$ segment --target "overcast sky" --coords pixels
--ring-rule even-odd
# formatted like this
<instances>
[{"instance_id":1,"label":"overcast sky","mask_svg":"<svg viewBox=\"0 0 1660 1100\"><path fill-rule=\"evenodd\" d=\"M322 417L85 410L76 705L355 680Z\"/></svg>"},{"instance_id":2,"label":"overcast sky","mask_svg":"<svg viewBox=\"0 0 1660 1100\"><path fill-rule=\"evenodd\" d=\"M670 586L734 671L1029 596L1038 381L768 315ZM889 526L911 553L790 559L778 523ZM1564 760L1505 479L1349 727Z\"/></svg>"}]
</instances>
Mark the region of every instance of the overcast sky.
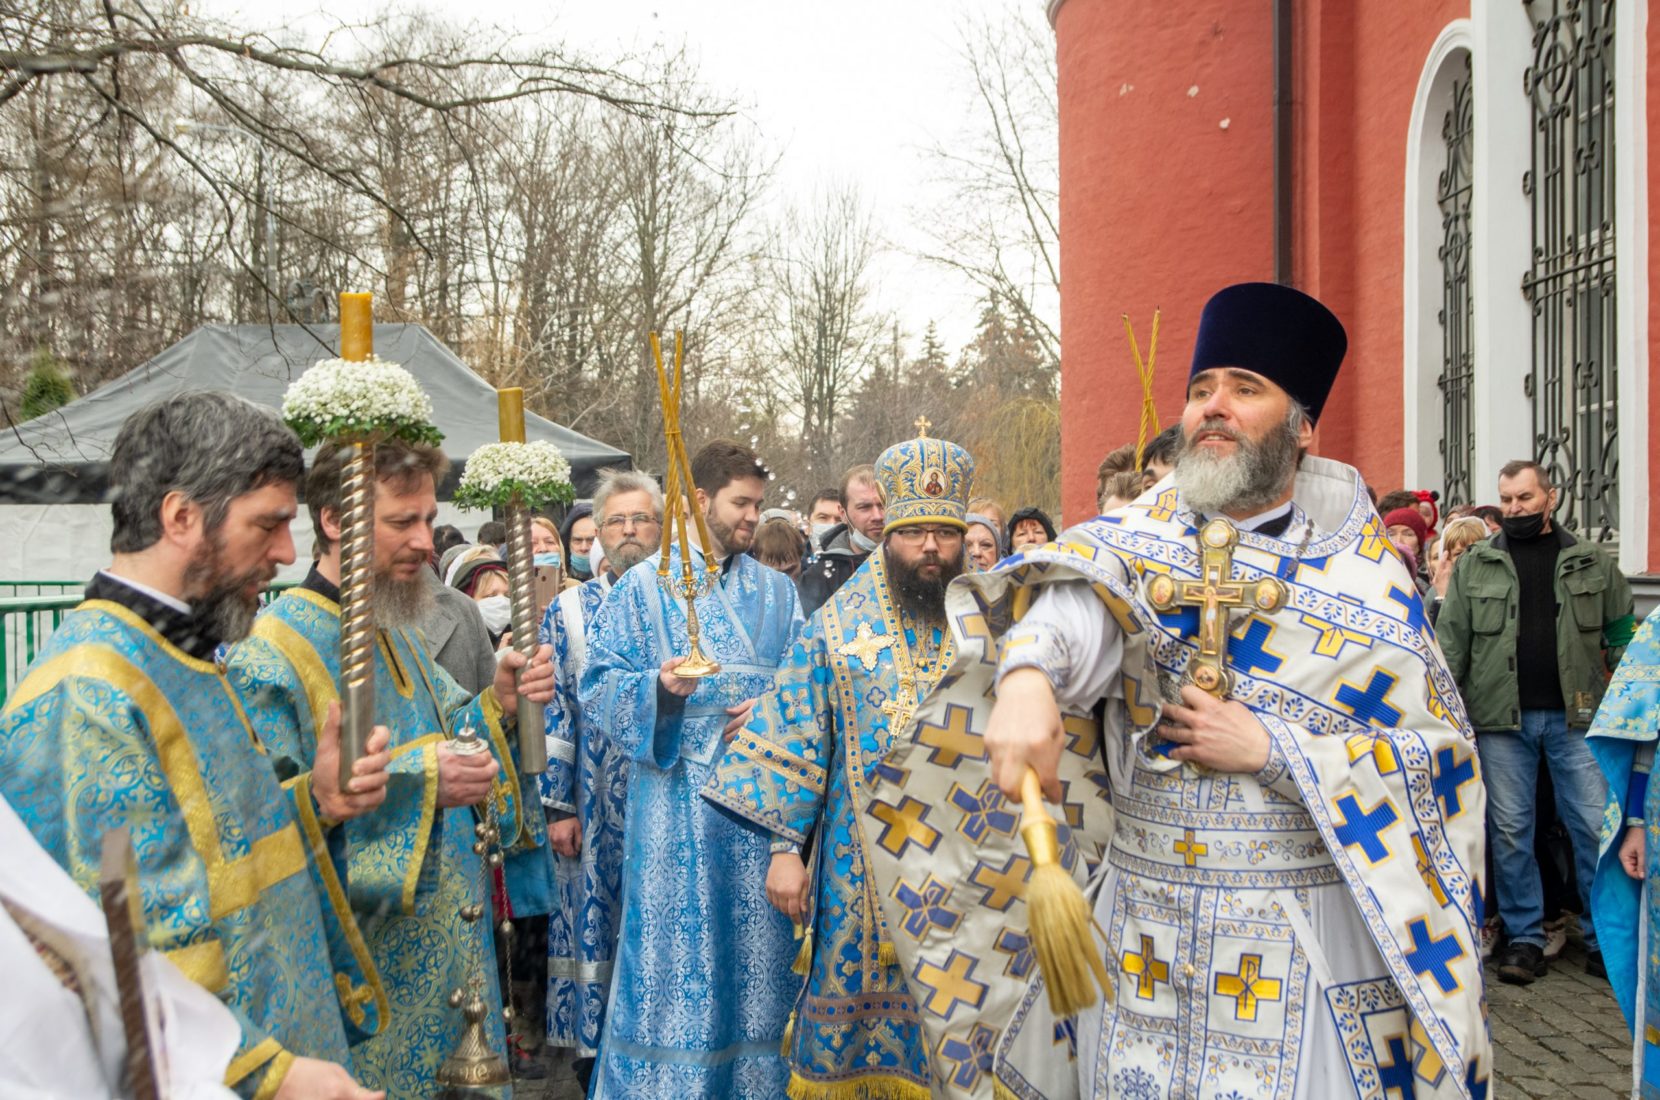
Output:
<instances>
[{"instance_id":1,"label":"overcast sky","mask_svg":"<svg viewBox=\"0 0 1660 1100\"><path fill-rule=\"evenodd\" d=\"M976 293L965 281L909 258L927 239L911 227L912 212L937 196L926 148L963 132L973 109L957 50L959 25L965 17L1023 9L1041 19L1042 0L838 0L834 3L768 0L500 0L485 7L474 0L429 0L420 7L457 22L480 21L531 37L559 41L600 59L658 44L689 49L705 81L739 101L769 147L780 155L774 201L809 196L819 184L855 184L870 204L878 226L894 247L878 263L879 299L894 304L913 340L933 317L949 347L961 345L972 331ZM254 28L362 18L385 7L370 0L334 0L323 10L316 0L202 0L197 11Z\"/></svg>"}]
</instances>

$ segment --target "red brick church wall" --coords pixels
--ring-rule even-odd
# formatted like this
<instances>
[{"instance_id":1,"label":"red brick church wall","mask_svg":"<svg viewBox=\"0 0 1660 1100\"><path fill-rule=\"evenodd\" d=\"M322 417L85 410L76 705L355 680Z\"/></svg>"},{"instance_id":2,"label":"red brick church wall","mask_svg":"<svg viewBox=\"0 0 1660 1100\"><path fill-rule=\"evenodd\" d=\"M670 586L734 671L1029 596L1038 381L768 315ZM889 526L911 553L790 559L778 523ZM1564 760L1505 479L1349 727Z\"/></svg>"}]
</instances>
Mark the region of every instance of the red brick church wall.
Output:
<instances>
[{"instance_id":1,"label":"red brick church wall","mask_svg":"<svg viewBox=\"0 0 1660 1100\"><path fill-rule=\"evenodd\" d=\"M1144 342L1154 307L1163 308L1157 398L1164 423L1178 415L1197 315L1209 293L1233 281L1273 278L1273 6L1260 0L1166 0L1158 4L1066 0L1051 9L1057 41L1060 117L1064 511L1069 522L1094 512L1094 467L1107 450L1136 436L1138 385L1121 330L1120 314L1129 312ZM1420 71L1437 34L1451 20L1468 14L1468 0L1390 4L1324 4L1303 0L1294 6L1294 173L1293 282L1326 301L1346 323L1352 344L1344 374L1320 425L1318 451L1356 464L1379 488L1396 488L1402 471L1401 300L1403 197L1408 122Z\"/></svg>"}]
</instances>

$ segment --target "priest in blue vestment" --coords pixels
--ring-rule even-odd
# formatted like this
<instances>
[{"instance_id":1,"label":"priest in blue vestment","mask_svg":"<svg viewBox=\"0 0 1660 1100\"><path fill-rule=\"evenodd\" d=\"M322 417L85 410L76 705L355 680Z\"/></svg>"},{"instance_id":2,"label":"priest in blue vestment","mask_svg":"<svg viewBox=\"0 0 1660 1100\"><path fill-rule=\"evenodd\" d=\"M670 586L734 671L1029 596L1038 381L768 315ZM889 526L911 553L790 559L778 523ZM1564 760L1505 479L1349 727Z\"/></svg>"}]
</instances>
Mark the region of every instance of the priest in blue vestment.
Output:
<instances>
[{"instance_id":1,"label":"priest in blue vestment","mask_svg":"<svg viewBox=\"0 0 1660 1100\"><path fill-rule=\"evenodd\" d=\"M797 1004L789 1056L791 1100L930 1100L932 1078L921 1020L893 945L894 933L871 894L865 832L860 826L877 768L907 726L910 715L952 662L955 647L945 618L945 588L963 569L964 532L974 464L965 449L944 440L922 437L887 448L874 467L887 509L882 544L810 619L770 692L762 698L703 789L706 797L778 837L812 848L811 916L803 916L787 882L806 876L798 849L773 856L774 893L782 887L784 908L809 928L810 976ZM987 815L1012 824L1014 815L995 793L987 795Z\"/></svg>"},{"instance_id":2,"label":"priest in blue vestment","mask_svg":"<svg viewBox=\"0 0 1660 1100\"><path fill-rule=\"evenodd\" d=\"M1660 793L1650 781L1660 721L1660 616L1649 614L1624 652L1587 735L1587 743L1608 781L1610 795L1605 815L1601 850L1590 902L1610 984L1636 1040L1634 1077L1642 1098L1660 1097L1660 955L1656 955L1660 916L1652 878L1660 867Z\"/></svg>"},{"instance_id":3,"label":"priest in blue vestment","mask_svg":"<svg viewBox=\"0 0 1660 1100\"><path fill-rule=\"evenodd\" d=\"M619 578L658 550L662 532L663 496L654 479L634 471L604 471L593 493L593 516L606 568L581 586L562 592L546 611L540 641L554 648L555 693L546 710L549 766L540 783L554 861L556 901L549 916L547 1014L549 1044L574 1049L576 1074L586 1089L599 1045L617 940L629 760L619 745L585 719L579 700L580 676L586 662L588 625Z\"/></svg>"},{"instance_id":4,"label":"priest in blue vestment","mask_svg":"<svg viewBox=\"0 0 1660 1100\"><path fill-rule=\"evenodd\" d=\"M514 671L525 666L522 654L502 654L494 685L471 699L432 658L415 627L427 614L431 591L421 573L429 569L437 485L448 465L435 447L393 440L376 446L373 607L376 625L375 714L392 732L390 775L384 806L346 827L350 899L394 1009L387 1027L355 1052L356 1066L364 1079L394 1098L416 1100L437 1094L436 1071L461 1037L465 1021L449 997L483 978L491 1050L504 1052L502 1003L489 921L462 919L463 907L491 908L474 839L486 798L495 812L504 849L533 847L545 841L533 783L521 784L507 730L517 708ZM309 768L317 748L316 732L338 695L340 635L340 505L344 448L327 445L314 458L305 493L322 553L303 584L274 601L230 656L230 675L281 773ZM552 694L552 671L545 653L537 655L517 688L542 703ZM452 753L448 740L469 726L491 751L471 756Z\"/></svg>"},{"instance_id":5,"label":"priest in blue vestment","mask_svg":"<svg viewBox=\"0 0 1660 1100\"><path fill-rule=\"evenodd\" d=\"M0 723L0 790L40 843L86 893L98 896L102 836L110 829L127 827L136 853L143 915L153 947L229 1006L243 1033L224 1080L242 1096L368 1100L375 1095L351 1081L349 1044L384 1028L390 1011L382 983L345 900L340 821L372 811L386 795L386 732L380 731L356 766L352 793L338 790L338 713L322 723L315 768L297 769L280 784L267 749L214 658L217 647L246 635L265 585L295 556L289 532L302 465L300 441L272 414L226 393L200 392L167 399L132 415L117 436L110 465L114 561L87 586L86 601L65 617L6 704Z\"/></svg>"},{"instance_id":6,"label":"priest in blue vestment","mask_svg":"<svg viewBox=\"0 0 1660 1100\"><path fill-rule=\"evenodd\" d=\"M596 1072L595 1097L690 1100L775 1100L785 1094L788 1072L779 1050L799 979L790 970L796 949L790 920L768 904L765 887L773 841L706 802L699 794L724 746L723 733L742 724L752 702L767 689L803 623L791 580L744 553L753 540L769 473L751 450L728 440L702 447L690 464L696 499L705 516L711 546L691 550L696 572L705 573L705 552L720 560L715 581L695 602L703 652L722 667L719 673L692 681L672 674L688 650L685 602L659 584L656 561L644 561L625 574L600 606L589 628L580 699L584 722L611 738L630 758L619 947ZM681 558L677 549L669 562L670 575L678 578Z\"/></svg>"}]
</instances>

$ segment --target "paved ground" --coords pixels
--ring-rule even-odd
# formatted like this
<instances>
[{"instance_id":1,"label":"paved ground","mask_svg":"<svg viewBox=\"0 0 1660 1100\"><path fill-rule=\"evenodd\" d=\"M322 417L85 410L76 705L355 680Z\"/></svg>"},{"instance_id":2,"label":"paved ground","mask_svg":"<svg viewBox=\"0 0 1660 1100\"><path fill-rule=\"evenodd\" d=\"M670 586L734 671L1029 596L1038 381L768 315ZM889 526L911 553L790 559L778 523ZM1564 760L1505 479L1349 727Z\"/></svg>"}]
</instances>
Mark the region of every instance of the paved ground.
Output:
<instances>
[{"instance_id":1,"label":"paved ground","mask_svg":"<svg viewBox=\"0 0 1660 1100\"><path fill-rule=\"evenodd\" d=\"M1630 1042L1620 1013L1605 981L1584 974L1584 950L1575 938L1555 963L1547 977L1523 988L1500 983L1489 966L1487 992L1498 1065L1489 1095L1496 1098L1524 1097L1528 1100L1619 1100L1630 1094ZM515 1089L515 1100L581 1100L581 1092L566 1060L561 1060L545 1082L520 1082Z\"/></svg>"}]
</instances>

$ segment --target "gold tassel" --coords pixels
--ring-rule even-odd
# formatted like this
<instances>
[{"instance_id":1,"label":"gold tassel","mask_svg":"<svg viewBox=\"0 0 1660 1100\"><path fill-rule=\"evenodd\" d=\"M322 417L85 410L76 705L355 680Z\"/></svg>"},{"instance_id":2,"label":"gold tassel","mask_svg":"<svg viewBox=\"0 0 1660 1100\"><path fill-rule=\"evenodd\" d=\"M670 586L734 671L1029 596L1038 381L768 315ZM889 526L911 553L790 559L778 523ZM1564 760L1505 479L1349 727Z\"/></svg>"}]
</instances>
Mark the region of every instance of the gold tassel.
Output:
<instances>
[{"instance_id":1,"label":"gold tassel","mask_svg":"<svg viewBox=\"0 0 1660 1100\"><path fill-rule=\"evenodd\" d=\"M1092 914L1081 890L1061 864L1057 825L1046 811L1037 773L1028 767L1022 782L1023 817L1020 832L1031 859L1032 871L1026 893L1031 947L1048 992L1051 1008L1059 1018L1071 1017L1094 1003L1097 983L1109 1004L1114 996L1105 964L1091 934Z\"/></svg>"},{"instance_id":2,"label":"gold tassel","mask_svg":"<svg viewBox=\"0 0 1660 1100\"><path fill-rule=\"evenodd\" d=\"M802 925L796 925L796 931L797 937L800 942L800 947L791 968L793 973L803 976L807 975L811 972L813 934L811 928L803 929Z\"/></svg>"},{"instance_id":3,"label":"gold tassel","mask_svg":"<svg viewBox=\"0 0 1660 1100\"><path fill-rule=\"evenodd\" d=\"M792 1071L785 1093L790 1100L930 1100L929 1088L903 1078L884 1074L863 1076L846 1081L822 1082L805 1079Z\"/></svg>"},{"instance_id":4,"label":"gold tassel","mask_svg":"<svg viewBox=\"0 0 1660 1100\"><path fill-rule=\"evenodd\" d=\"M892 943L883 939L879 944L877 955L878 966L886 967L897 966L899 962L896 948Z\"/></svg>"},{"instance_id":5,"label":"gold tassel","mask_svg":"<svg viewBox=\"0 0 1660 1100\"><path fill-rule=\"evenodd\" d=\"M796 1014L793 1010L787 1020L780 1047L780 1056L787 1059L789 1058L793 1042Z\"/></svg>"}]
</instances>

